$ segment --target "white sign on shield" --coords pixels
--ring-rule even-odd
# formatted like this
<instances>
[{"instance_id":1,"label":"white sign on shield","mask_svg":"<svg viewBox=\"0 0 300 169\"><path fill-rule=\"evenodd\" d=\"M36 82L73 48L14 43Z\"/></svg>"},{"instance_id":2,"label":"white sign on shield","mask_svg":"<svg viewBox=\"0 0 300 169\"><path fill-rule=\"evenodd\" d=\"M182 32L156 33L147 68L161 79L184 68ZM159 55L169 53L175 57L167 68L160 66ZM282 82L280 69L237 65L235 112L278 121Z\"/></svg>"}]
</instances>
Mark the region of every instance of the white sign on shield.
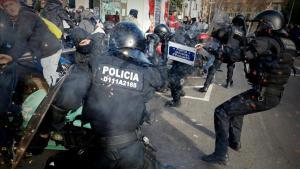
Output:
<instances>
[{"instance_id":1,"label":"white sign on shield","mask_svg":"<svg viewBox=\"0 0 300 169\"><path fill-rule=\"evenodd\" d=\"M168 45L168 59L169 59L183 63L193 66L194 66L195 61L196 57L196 48L191 47L183 45L173 42L169 42Z\"/></svg>"}]
</instances>

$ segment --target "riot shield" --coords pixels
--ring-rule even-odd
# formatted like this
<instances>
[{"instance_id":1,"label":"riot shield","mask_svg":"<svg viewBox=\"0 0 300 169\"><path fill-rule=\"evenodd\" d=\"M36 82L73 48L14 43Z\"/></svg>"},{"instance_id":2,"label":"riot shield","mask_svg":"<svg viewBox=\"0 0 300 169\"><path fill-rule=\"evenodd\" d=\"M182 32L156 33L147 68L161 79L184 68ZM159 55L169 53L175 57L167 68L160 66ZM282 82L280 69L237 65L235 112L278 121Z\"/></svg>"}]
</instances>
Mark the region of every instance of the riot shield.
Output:
<instances>
[{"instance_id":1,"label":"riot shield","mask_svg":"<svg viewBox=\"0 0 300 169\"><path fill-rule=\"evenodd\" d=\"M187 29L187 34L190 39L194 39L195 38L200 34L202 33L203 28L201 23L197 22L195 22L195 24L194 22L188 30Z\"/></svg>"},{"instance_id":2,"label":"riot shield","mask_svg":"<svg viewBox=\"0 0 300 169\"><path fill-rule=\"evenodd\" d=\"M183 27L181 27L175 31L174 37L173 37L172 41L174 41L181 44L186 45L185 39L186 40L185 36L186 34L186 30L188 26L184 25L181 26Z\"/></svg>"},{"instance_id":3,"label":"riot shield","mask_svg":"<svg viewBox=\"0 0 300 169\"><path fill-rule=\"evenodd\" d=\"M208 33L210 34L214 31L213 30L221 29L219 28L224 28L229 26L231 22L228 14L224 11L220 9L216 9L214 13L214 15L211 23L209 27Z\"/></svg>"},{"instance_id":4,"label":"riot shield","mask_svg":"<svg viewBox=\"0 0 300 169\"><path fill-rule=\"evenodd\" d=\"M72 68L73 67L71 67L66 75L64 75L54 87L50 88L50 89L46 97L41 102L29 121L26 128L25 128L23 137L21 139L16 150L16 152L12 162L12 169L16 169L16 168L20 162L28 147L36 133L43 120L53 101L58 92L62 85Z\"/></svg>"}]
</instances>

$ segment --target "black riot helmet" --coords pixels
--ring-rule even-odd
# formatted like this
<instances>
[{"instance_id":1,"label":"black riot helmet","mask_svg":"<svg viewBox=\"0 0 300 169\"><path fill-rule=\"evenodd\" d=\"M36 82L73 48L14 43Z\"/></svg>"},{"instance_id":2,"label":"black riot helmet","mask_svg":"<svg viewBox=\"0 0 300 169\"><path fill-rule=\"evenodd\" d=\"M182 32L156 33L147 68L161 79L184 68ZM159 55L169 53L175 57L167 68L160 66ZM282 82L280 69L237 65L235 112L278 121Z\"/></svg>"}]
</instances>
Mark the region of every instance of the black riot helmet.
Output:
<instances>
[{"instance_id":1,"label":"black riot helmet","mask_svg":"<svg viewBox=\"0 0 300 169\"><path fill-rule=\"evenodd\" d=\"M245 26L245 17L243 15L239 14L235 16L232 20L232 24L236 26L241 26L239 27L244 26Z\"/></svg>"},{"instance_id":2,"label":"black riot helmet","mask_svg":"<svg viewBox=\"0 0 300 169\"><path fill-rule=\"evenodd\" d=\"M145 42L146 42L143 32L133 23L127 22L120 22L113 28L109 42L109 48L111 49L115 49L117 50L125 48L137 49L143 51L144 51L146 46Z\"/></svg>"},{"instance_id":3,"label":"black riot helmet","mask_svg":"<svg viewBox=\"0 0 300 169\"><path fill-rule=\"evenodd\" d=\"M279 11L273 10L266 10L256 15L252 21L252 22L256 23L254 22L258 23L256 29L257 32L264 31L269 29L273 31L278 31L284 27L285 21L284 17Z\"/></svg>"},{"instance_id":4,"label":"black riot helmet","mask_svg":"<svg viewBox=\"0 0 300 169\"><path fill-rule=\"evenodd\" d=\"M154 33L160 37L161 41L166 40L169 38L172 33L171 32L171 31L167 25L163 24L160 24L156 26L154 30Z\"/></svg>"},{"instance_id":5,"label":"black riot helmet","mask_svg":"<svg viewBox=\"0 0 300 169\"><path fill-rule=\"evenodd\" d=\"M146 48L146 40L143 33L134 23L126 22L121 22L117 24L116 24L114 28L112 30L110 34L109 45L109 50L113 52L117 52L119 57L123 59L127 59L132 61L144 64L151 64L144 52L145 52Z\"/></svg>"},{"instance_id":6,"label":"black riot helmet","mask_svg":"<svg viewBox=\"0 0 300 169\"><path fill-rule=\"evenodd\" d=\"M243 15L239 14L237 15L232 19L232 23L233 27L235 27L233 31L235 39L236 38L240 38L246 35L246 28L245 17Z\"/></svg>"}]
</instances>

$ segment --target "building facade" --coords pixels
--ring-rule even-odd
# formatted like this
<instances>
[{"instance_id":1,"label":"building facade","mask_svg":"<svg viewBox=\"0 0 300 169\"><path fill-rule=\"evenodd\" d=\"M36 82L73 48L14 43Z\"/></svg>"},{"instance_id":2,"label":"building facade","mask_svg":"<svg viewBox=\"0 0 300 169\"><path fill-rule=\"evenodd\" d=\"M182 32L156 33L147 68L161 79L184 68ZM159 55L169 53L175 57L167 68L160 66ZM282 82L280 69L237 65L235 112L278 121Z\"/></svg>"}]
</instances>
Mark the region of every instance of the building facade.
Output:
<instances>
[{"instance_id":1,"label":"building facade","mask_svg":"<svg viewBox=\"0 0 300 169\"><path fill-rule=\"evenodd\" d=\"M151 14L154 19L155 24L164 23L165 23L168 17L169 13L169 8L170 0L69 0L69 2L73 1L75 3L73 7L77 8L82 5L86 8L93 8L95 12L99 13L101 17L102 20L104 21L107 16L115 15L119 15L121 21L125 19L128 16L130 9L137 9L138 11L138 21L140 25L142 30L145 31L149 28L150 22L154 22L150 21L150 16Z\"/></svg>"},{"instance_id":2,"label":"building facade","mask_svg":"<svg viewBox=\"0 0 300 169\"><path fill-rule=\"evenodd\" d=\"M203 0L184 0L183 2L183 6L182 13L183 11L183 16L190 16L192 18L200 18L202 17L202 13L203 9L202 9L204 5L202 4L203 2Z\"/></svg>"},{"instance_id":3,"label":"building facade","mask_svg":"<svg viewBox=\"0 0 300 169\"><path fill-rule=\"evenodd\" d=\"M235 15L240 13L245 15L249 17L251 17L259 12L264 10L269 9L281 10L283 6L284 5L289 1L287 0L217 0L215 1L216 7L222 8L221 9L223 10L231 16L235 16Z\"/></svg>"},{"instance_id":4,"label":"building facade","mask_svg":"<svg viewBox=\"0 0 300 169\"><path fill-rule=\"evenodd\" d=\"M251 17L262 10L269 9L281 10L283 6L284 5L289 1L287 0L184 0L183 3L183 16L189 16L198 18L198 17L203 19L204 20L209 21L212 19L214 11L218 9L222 10L229 14L232 17L238 14L243 14L249 17Z\"/></svg>"}]
</instances>

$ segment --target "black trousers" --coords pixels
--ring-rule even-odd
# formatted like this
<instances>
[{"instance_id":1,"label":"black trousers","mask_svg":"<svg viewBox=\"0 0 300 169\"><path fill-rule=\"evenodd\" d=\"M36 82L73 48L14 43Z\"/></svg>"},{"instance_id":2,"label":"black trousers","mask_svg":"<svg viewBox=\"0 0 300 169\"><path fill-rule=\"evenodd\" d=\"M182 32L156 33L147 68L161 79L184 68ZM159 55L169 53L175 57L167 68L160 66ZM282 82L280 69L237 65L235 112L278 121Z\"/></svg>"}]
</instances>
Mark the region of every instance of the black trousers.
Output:
<instances>
[{"instance_id":1,"label":"black trousers","mask_svg":"<svg viewBox=\"0 0 300 169\"><path fill-rule=\"evenodd\" d=\"M214 78L214 76L216 72L220 67L222 63L222 61L218 59L215 59L213 65L209 67L208 72L205 83L204 82L204 87L209 87L209 86L212 82Z\"/></svg>"},{"instance_id":2,"label":"black trousers","mask_svg":"<svg viewBox=\"0 0 300 169\"><path fill-rule=\"evenodd\" d=\"M2 72L0 72L0 115L4 115L7 111L8 112L12 102L12 98L13 92L16 86L17 82L17 76L15 67L11 67L11 68Z\"/></svg>"},{"instance_id":3,"label":"black trousers","mask_svg":"<svg viewBox=\"0 0 300 169\"><path fill-rule=\"evenodd\" d=\"M215 74L218 69L220 69L220 67L223 62L221 60L217 59L216 58L212 66L210 66L208 70L208 74L206 80L204 84L204 87L209 87L209 86L212 82ZM227 63L227 78L226 82L228 83L232 81L233 73L235 66L235 65L232 61L231 63Z\"/></svg>"},{"instance_id":4,"label":"black trousers","mask_svg":"<svg viewBox=\"0 0 300 169\"><path fill-rule=\"evenodd\" d=\"M146 153L144 145L139 141L137 141L124 147L103 149L99 150L95 149L90 149L86 151L71 150L57 154L54 156L49 158L46 164L45 169L64 169L68 168L77 169L86 169L84 168L91 169L161 169L165 168L155 159L148 156L150 155Z\"/></svg>"},{"instance_id":5,"label":"black trousers","mask_svg":"<svg viewBox=\"0 0 300 169\"><path fill-rule=\"evenodd\" d=\"M229 143L235 143L240 142L242 128L244 115L255 113L268 110L278 105L280 101L281 96L271 96L271 95L263 97L263 100L259 99L260 97L260 93L253 89L247 91L236 96L225 102L216 108L214 114L214 123L216 136L215 145L215 154L220 156L224 156L227 154L228 148Z\"/></svg>"},{"instance_id":6,"label":"black trousers","mask_svg":"<svg viewBox=\"0 0 300 169\"><path fill-rule=\"evenodd\" d=\"M180 101L180 95L182 88L182 86L180 80L186 77L193 72L194 68L192 66L182 63L174 61L172 67L169 71L168 75L171 92L171 95L173 99L175 102Z\"/></svg>"},{"instance_id":7,"label":"black trousers","mask_svg":"<svg viewBox=\"0 0 300 169\"><path fill-rule=\"evenodd\" d=\"M235 64L233 63L227 63L227 77L226 82L229 83L233 81L233 74L235 66Z\"/></svg>"}]
</instances>

